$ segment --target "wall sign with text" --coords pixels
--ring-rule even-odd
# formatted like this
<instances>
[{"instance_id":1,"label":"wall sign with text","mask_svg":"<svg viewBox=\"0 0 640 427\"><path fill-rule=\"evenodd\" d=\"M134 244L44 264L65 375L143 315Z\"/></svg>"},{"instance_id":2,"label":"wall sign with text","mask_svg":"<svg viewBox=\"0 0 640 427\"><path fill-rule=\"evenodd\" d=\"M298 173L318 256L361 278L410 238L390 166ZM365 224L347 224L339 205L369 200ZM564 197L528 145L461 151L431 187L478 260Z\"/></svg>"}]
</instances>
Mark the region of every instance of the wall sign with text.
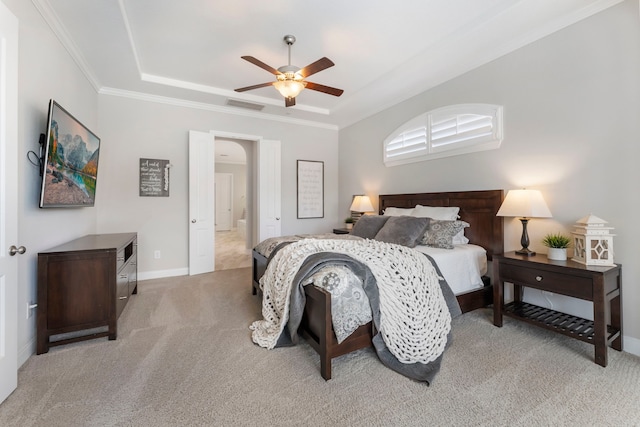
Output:
<instances>
[{"instance_id":1,"label":"wall sign with text","mask_svg":"<svg viewBox=\"0 0 640 427\"><path fill-rule=\"evenodd\" d=\"M140 158L139 175L139 196L144 197L169 197L169 170L171 166L169 160L150 159Z\"/></svg>"},{"instance_id":2,"label":"wall sign with text","mask_svg":"<svg viewBox=\"0 0 640 427\"><path fill-rule=\"evenodd\" d=\"M297 160L297 218L324 218L324 162L320 161L313 161Z\"/></svg>"}]
</instances>

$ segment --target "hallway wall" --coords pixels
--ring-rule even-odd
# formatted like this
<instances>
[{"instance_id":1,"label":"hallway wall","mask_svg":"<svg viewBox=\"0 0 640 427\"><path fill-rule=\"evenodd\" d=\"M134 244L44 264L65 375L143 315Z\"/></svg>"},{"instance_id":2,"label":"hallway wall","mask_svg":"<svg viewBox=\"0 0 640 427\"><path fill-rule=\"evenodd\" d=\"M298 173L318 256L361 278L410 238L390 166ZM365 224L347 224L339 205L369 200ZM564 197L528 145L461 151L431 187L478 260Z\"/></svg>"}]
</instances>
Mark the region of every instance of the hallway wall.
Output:
<instances>
[{"instance_id":1,"label":"hallway wall","mask_svg":"<svg viewBox=\"0 0 640 427\"><path fill-rule=\"evenodd\" d=\"M238 220L242 217L243 210L246 206L247 196L247 166L245 165L220 163L221 162L215 162L215 173L229 173L233 175L233 194L232 198L233 208L233 212L232 227L235 228Z\"/></svg>"}]
</instances>

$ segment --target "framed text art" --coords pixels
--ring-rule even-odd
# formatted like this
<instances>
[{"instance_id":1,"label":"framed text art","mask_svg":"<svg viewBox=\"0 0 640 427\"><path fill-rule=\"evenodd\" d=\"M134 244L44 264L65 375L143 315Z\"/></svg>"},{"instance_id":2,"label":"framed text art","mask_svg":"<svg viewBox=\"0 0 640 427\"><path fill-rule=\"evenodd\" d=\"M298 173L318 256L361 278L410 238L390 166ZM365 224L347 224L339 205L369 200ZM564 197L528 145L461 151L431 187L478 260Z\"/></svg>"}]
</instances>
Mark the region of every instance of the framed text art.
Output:
<instances>
[{"instance_id":1,"label":"framed text art","mask_svg":"<svg viewBox=\"0 0 640 427\"><path fill-rule=\"evenodd\" d=\"M169 170L171 166L169 160L140 158L139 177L139 196L144 197L169 197Z\"/></svg>"},{"instance_id":2,"label":"framed text art","mask_svg":"<svg viewBox=\"0 0 640 427\"><path fill-rule=\"evenodd\" d=\"M303 219L306 218L324 218L324 162L320 161L315 161L297 160L297 218Z\"/></svg>"}]
</instances>

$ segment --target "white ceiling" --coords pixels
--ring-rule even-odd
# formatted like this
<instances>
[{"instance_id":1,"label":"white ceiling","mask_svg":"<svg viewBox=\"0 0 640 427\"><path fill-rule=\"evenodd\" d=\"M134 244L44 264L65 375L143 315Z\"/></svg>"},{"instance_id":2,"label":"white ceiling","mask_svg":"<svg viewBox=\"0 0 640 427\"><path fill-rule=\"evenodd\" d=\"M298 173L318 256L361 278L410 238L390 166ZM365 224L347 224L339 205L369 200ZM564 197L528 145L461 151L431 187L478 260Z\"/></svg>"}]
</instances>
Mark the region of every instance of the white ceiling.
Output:
<instances>
[{"instance_id":1,"label":"white ceiling","mask_svg":"<svg viewBox=\"0 0 640 427\"><path fill-rule=\"evenodd\" d=\"M277 120L310 121L323 126L341 128L388 107L613 5L622 0L408 0L393 2L386 0L325 0L321 1L285 0L32 0L99 93L163 100L219 111L232 111L247 115L266 114ZM313 82L344 89L340 98L306 89L298 96L296 107L285 108L283 99L272 86L238 94L232 89L271 81L275 76L239 57L249 54L275 68L287 64L287 46L282 39L288 33L298 38L292 49L292 64L302 67L326 55L337 64L307 79ZM226 105L228 98L265 105L260 113Z\"/></svg>"}]
</instances>

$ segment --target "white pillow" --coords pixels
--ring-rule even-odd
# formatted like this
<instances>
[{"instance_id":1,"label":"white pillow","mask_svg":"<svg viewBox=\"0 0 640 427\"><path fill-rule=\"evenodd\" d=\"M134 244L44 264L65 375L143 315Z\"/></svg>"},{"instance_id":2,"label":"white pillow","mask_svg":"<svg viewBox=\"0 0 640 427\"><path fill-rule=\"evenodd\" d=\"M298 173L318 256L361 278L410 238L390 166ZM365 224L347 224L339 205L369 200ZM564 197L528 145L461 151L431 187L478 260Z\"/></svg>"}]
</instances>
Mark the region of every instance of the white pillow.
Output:
<instances>
[{"instance_id":1,"label":"white pillow","mask_svg":"<svg viewBox=\"0 0 640 427\"><path fill-rule=\"evenodd\" d=\"M464 236L464 229L458 232L452 239L452 243L455 245L456 244L465 244L469 243L469 239Z\"/></svg>"},{"instance_id":2,"label":"white pillow","mask_svg":"<svg viewBox=\"0 0 640 427\"><path fill-rule=\"evenodd\" d=\"M403 208L389 207L384 210L384 211L383 215L388 216L413 216L414 208Z\"/></svg>"},{"instance_id":3,"label":"white pillow","mask_svg":"<svg viewBox=\"0 0 640 427\"><path fill-rule=\"evenodd\" d=\"M458 207L438 207L417 205L413 210L412 216L421 217L427 217L438 220L456 220L460 217L458 215L460 208Z\"/></svg>"}]
</instances>

